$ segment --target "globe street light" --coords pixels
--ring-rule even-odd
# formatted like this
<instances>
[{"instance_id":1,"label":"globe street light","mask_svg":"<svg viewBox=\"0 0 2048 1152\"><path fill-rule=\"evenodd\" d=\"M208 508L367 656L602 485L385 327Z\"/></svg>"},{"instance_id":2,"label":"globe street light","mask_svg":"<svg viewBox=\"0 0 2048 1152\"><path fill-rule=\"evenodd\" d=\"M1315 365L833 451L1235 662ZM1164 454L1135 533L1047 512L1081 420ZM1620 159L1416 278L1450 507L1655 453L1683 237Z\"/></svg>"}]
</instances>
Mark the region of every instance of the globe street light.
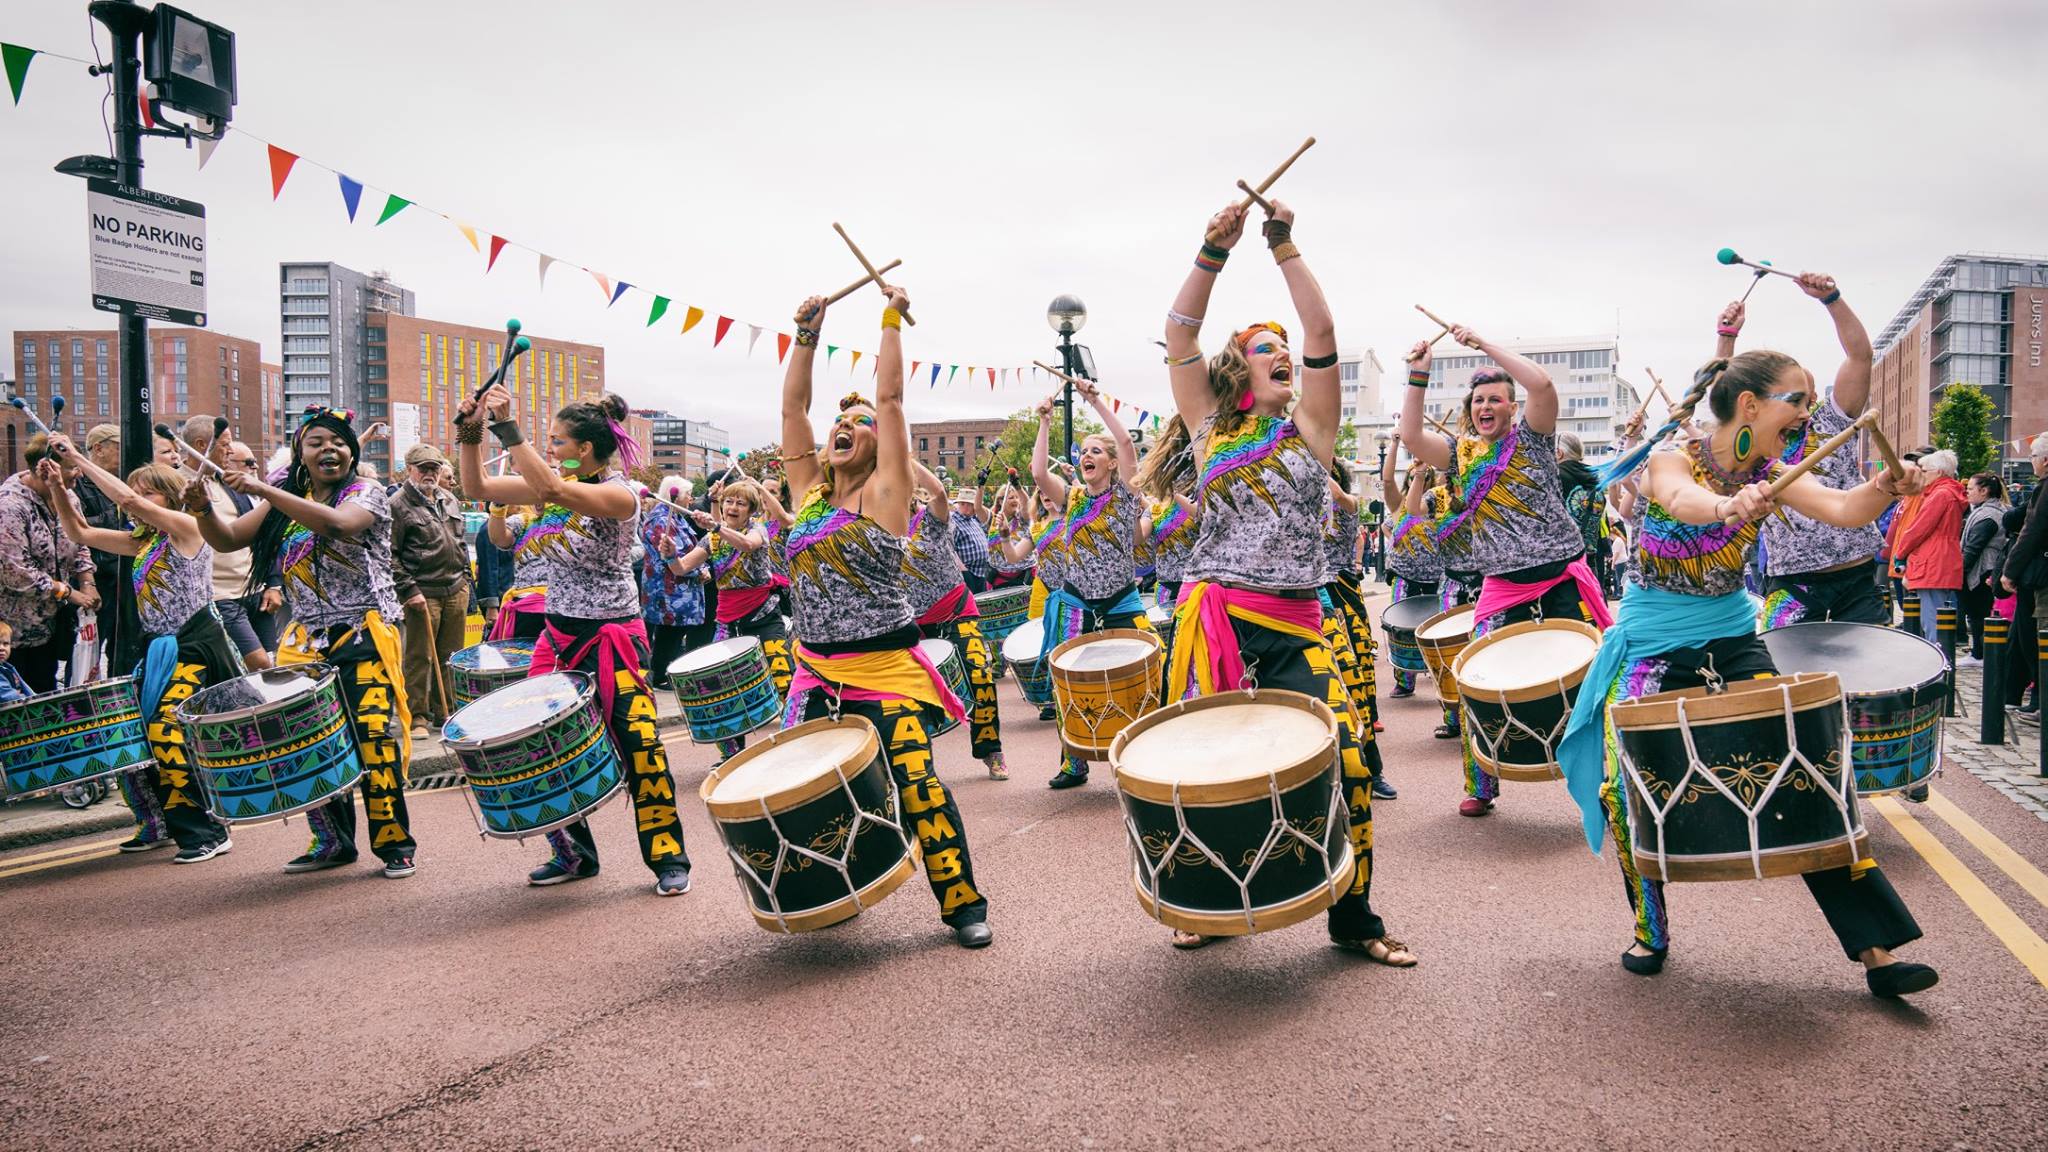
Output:
<instances>
[{"instance_id":1,"label":"globe street light","mask_svg":"<svg viewBox=\"0 0 2048 1152\"><path fill-rule=\"evenodd\" d=\"M1059 334L1063 371L1069 377L1081 376L1092 379L1085 371L1072 339L1073 335L1086 325L1087 313L1084 303L1073 294L1061 294L1050 303L1047 310L1047 320L1050 327ZM1063 382L1064 434L1065 451L1071 458L1073 433L1073 393L1071 381Z\"/></svg>"}]
</instances>

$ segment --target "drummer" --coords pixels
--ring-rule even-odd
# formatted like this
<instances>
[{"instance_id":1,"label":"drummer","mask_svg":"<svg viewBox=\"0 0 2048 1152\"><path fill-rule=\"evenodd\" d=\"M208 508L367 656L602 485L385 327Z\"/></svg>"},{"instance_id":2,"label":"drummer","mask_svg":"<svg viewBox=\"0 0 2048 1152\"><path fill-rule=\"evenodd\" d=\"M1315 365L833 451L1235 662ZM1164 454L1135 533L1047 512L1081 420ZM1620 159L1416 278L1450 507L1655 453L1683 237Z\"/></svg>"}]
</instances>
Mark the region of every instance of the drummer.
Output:
<instances>
[{"instance_id":1,"label":"drummer","mask_svg":"<svg viewBox=\"0 0 2048 1152\"><path fill-rule=\"evenodd\" d=\"M1782 454L1810 418L1813 379L1791 356L1754 351L1708 362L1671 416L1676 423L1705 401L1718 422L1711 436L1652 453L1641 497L1635 502L1635 556L1620 612L1582 686L1559 755L1571 793L1582 807L1589 842L1598 852L1603 805L1635 920L1635 941L1620 959L1626 971L1649 976L1660 971L1670 948L1664 884L1640 874L1635 865L1615 729L1604 707L1626 698L1776 674L1768 649L1756 630L1755 612L1743 584L1744 565L1762 520L1777 508L1764 482L1782 468ZM1866 857L1852 864L1802 876L1849 959L1863 963L1870 992L1883 998L1932 988L1938 978L1932 967L1895 960L1890 951L1922 935L1914 919L1874 861ZM1888 472L1846 491L1827 487L1814 476L1801 476L1778 499L1817 521L1845 529L1872 522L1895 496L1918 488L1918 470L1908 465L1903 476Z\"/></svg>"},{"instance_id":2,"label":"drummer","mask_svg":"<svg viewBox=\"0 0 2048 1152\"><path fill-rule=\"evenodd\" d=\"M1362 533L1358 500L1349 490L1351 475L1344 463L1332 458L1327 493L1323 537L1329 579L1318 593L1324 615L1323 630L1339 662L1340 676L1345 679L1359 723L1370 726L1374 732L1384 731L1378 715L1376 652L1361 588ZM1398 794L1386 780L1383 763L1375 772L1372 787L1376 799L1395 799Z\"/></svg>"},{"instance_id":3,"label":"drummer","mask_svg":"<svg viewBox=\"0 0 2048 1152\"><path fill-rule=\"evenodd\" d=\"M1170 611L1176 603L1187 560L1194 546L1199 518L1192 495L1195 478L1192 452L1186 427L1177 414L1169 419L1133 478L1131 485L1149 501L1140 525L1140 538L1150 543L1157 585L1154 604Z\"/></svg>"},{"instance_id":4,"label":"drummer","mask_svg":"<svg viewBox=\"0 0 2048 1152\"><path fill-rule=\"evenodd\" d=\"M1106 629L1125 628L1152 631L1136 583L1136 556L1142 503L1123 478L1137 474L1136 448L1127 431L1094 384L1076 379L1072 386L1088 399L1108 431L1084 438L1079 452L1079 483L1069 484L1048 467L1048 436L1052 403L1050 396L1038 405L1038 430L1032 457L1033 479L1052 503L1065 508L1063 583L1049 588L1041 652L1048 658L1059 645L1080 635ZM1088 781L1088 763L1063 750L1060 769L1048 783L1054 790L1075 787Z\"/></svg>"},{"instance_id":5,"label":"drummer","mask_svg":"<svg viewBox=\"0 0 2048 1152\"><path fill-rule=\"evenodd\" d=\"M706 535L690 551L669 561L670 572L685 576L710 563L716 588L717 642L743 635L760 641L779 700L787 697L792 669L782 606L782 589L788 586L787 579L775 573L766 525L761 522L766 502L764 490L752 479L740 478L726 484L718 498L719 516L692 511L690 517ZM719 741L722 756L730 757L746 746L744 735Z\"/></svg>"},{"instance_id":6,"label":"drummer","mask_svg":"<svg viewBox=\"0 0 2048 1152\"><path fill-rule=\"evenodd\" d=\"M229 471L223 482L256 501L251 509L229 522L218 515L198 474L183 491L184 510L195 516L206 543L216 550L251 549L252 582L259 584L276 560L282 567L284 592L294 623L279 644L279 666L323 662L334 668L365 769L361 783L372 851L383 862L382 875L396 879L415 874L415 849L403 787L411 755L411 722L404 684L390 545L391 522L385 487L358 472L360 447L350 411L309 405L293 437L287 472L281 485L268 484L249 472ZM344 866L358 859L353 789L305 813L313 836L307 851L283 865L285 873L305 873Z\"/></svg>"},{"instance_id":7,"label":"drummer","mask_svg":"<svg viewBox=\"0 0 2048 1152\"><path fill-rule=\"evenodd\" d=\"M842 400L827 445L817 449L809 418L816 348L827 302L811 296L796 311L797 338L786 370L782 402L782 455L793 491L803 490L787 545L796 614L795 673L785 719L790 724L831 714L866 718L879 733L908 818L913 818L930 883L944 920L962 947L979 948L991 943L986 898L975 883L963 817L935 770L926 719L933 709L964 719L966 708L919 649L920 638L904 585L903 558L913 487L908 429L903 412L902 317L910 305L902 289L890 286L882 321L875 403L853 394Z\"/></svg>"},{"instance_id":8,"label":"drummer","mask_svg":"<svg viewBox=\"0 0 2048 1152\"><path fill-rule=\"evenodd\" d=\"M973 755L984 763L992 780L1010 779L1003 753L994 677L990 672L989 644L980 629L978 607L965 581L964 567L952 541L951 513L942 481L921 463L911 461L915 489L905 542L903 577L911 611L923 637L951 642L964 662L973 698L969 719Z\"/></svg>"},{"instance_id":9,"label":"drummer","mask_svg":"<svg viewBox=\"0 0 2048 1152\"><path fill-rule=\"evenodd\" d=\"M1306 333L1298 404L1289 336L1277 323L1254 324L1228 337L1221 352L1206 363L1196 340L1219 272L1242 233L1245 211L1233 203L1211 219L1201 251L1166 316L1166 360L1179 416L1192 431L1202 520L1180 593L1168 690L1172 699L1230 691L1251 685L1304 693L1338 711L1348 700L1323 637L1317 592L1327 579L1321 517L1341 413L1334 322L1323 293L1291 238L1292 210L1276 200L1263 230ZM1329 912L1328 932L1335 945L1391 967L1416 964L1414 952L1389 934L1370 904L1373 856L1370 784L1380 756L1370 728L1338 724L1339 755L1356 863L1354 878ZM1201 947L1208 938L1176 931L1175 947Z\"/></svg>"},{"instance_id":10,"label":"drummer","mask_svg":"<svg viewBox=\"0 0 2048 1152\"><path fill-rule=\"evenodd\" d=\"M1016 483L1014 474L997 494L995 510L987 527L991 590L1024 585L1035 578L1035 555L1025 493Z\"/></svg>"},{"instance_id":11,"label":"drummer","mask_svg":"<svg viewBox=\"0 0 2048 1152\"><path fill-rule=\"evenodd\" d=\"M206 861L233 848L228 830L207 812L204 796L190 770L183 730L175 715L179 703L205 688L243 675L242 661L212 604L212 552L193 517L175 508L186 482L176 470L152 463L131 471L126 484L78 451L62 433L50 436L51 453L37 465L43 481L63 484L55 458L69 456L91 481L137 526L130 532L89 526L73 500L53 500L63 532L74 541L105 553L136 558L130 577L145 644L144 658L135 675L153 765L148 781L167 829L180 850L172 860L180 864Z\"/></svg>"},{"instance_id":12,"label":"drummer","mask_svg":"<svg viewBox=\"0 0 2048 1152\"><path fill-rule=\"evenodd\" d=\"M1411 468L1405 490L1397 481L1397 464L1401 451L1398 431L1391 436L1388 454L1380 473L1384 506L1401 511L1393 528L1388 553L1388 569L1393 575L1390 600L1395 603L1412 596L1438 595L1443 579L1443 561L1429 533L1422 507L1422 495L1430 485L1431 470L1419 464ZM1390 694L1395 699L1414 695L1414 673L1396 668L1393 673L1395 687Z\"/></svg>"},{"instance_id":13,"label":"drummer","mask_svg":"<svg viewBox=\"0 0 2048 1152\"><path fill-rule=\"evenodd\" d=\"M551 519L535 506L522 506L515 511L500 503L490 503L486 529L493 544L512 553L514 566L512 584L502 596L499 612L487 640L537 639L545 625L547 573L545 540L561 532L566 509L559 510L563 516ZM481 484L481 461L476 464L475 476L463 475L464 492L475 492Z\"/></svg>"},{"instance_id":14,"label":"drummer","mask_svg":"<svg viewBox=\"0 0 2048 1152\"><path fill-rule=\"evenodd\" d=\"M1611 621L1605 599L1584 557L1583 539L1562 504L1555 439L1558 393L1548 373L1532 361L1490 342L1463 325L1453 325L1451 336L1501 366L1485 366L1473 372L1456 442L1423 431L1423 405L1432 359L1429 341L1418 341L1410 356L1409 384L1400 421L1401 437L1419 461L1447 472L1448 508L1439 510L1438 540L1468 531L1472 562L1483 576L1474 613L1474 637L1528 619L1589 620L1602 629ZM1461 735L1465 791L1459 814L1476 818L1490 812L1500 788L1499 779L1479 768L1469 732ZM1526 408L1517 399L1517 385L1527 392Z\"/></svg>"},{"instance_id":15,"label":"drummer","mask_svg":"<svg viewBox=\"0 0 2048 1152\"><path fill-rule=\"evenodd\" d=\"M541 506L538 524L553 527L534 539L550 574L545 621L535 644L528 677L573 670L593 677L600 709L620 758L628 767L639 845L659 896L681 896L690 890L690 867L664 747L657 736L657 710L642 668L650 653L631 556L638 537L638 497L624 474L637 463L637 445L625 428L626 405L616 394L565 405L553 417L547 458L526 441L510 391L496 384L477 398L465 399L458 413L457 439L466 494L488 500ZM599 856L588 822L580 820L548 834L552 857L527 875L530 886L547 886L593 877L599 872ZM487 417L491 433L509 453L515 475L483 477L481 440Z\"/></svg>"}]
</instances>

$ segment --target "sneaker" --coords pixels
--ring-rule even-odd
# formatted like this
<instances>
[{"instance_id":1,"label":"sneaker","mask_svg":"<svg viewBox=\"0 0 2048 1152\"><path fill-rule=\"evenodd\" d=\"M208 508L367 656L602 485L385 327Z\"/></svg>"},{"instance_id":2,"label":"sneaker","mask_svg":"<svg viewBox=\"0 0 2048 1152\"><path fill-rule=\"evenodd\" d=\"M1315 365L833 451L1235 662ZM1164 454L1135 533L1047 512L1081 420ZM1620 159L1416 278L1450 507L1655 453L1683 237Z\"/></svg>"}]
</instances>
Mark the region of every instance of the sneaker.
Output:
<instances>
[{"instance_id":1,"label":"sneaker","mask_svg":"<svg viewBox=\"0 0 2048 1152\"><path fill-rule=\"evenodd\" d=\"M1041 707L1038 717L1040 721L1053 721L1056 717L1056 712L1053 706L1048 705Z\"/></svg>"},{"instance_id":2,"label":"sneaker","mask_svg":"<svg viewBox=\"0 0 2048 1152\"><path fill-rule=\"evenodd\" d=\"M1085 771L1073 772L1063 769L1049 781L1049 787L1056 790L1072 788L1086 784L1089 774Z\"/></svg>"},{"instance_id":3,"label":"sneaker","mask_svg":"<svg viewBox=\"0 0 2048 1152\"><path fill-rule=\"evenodd\" d=\"M1467 797L1461 801L1458 811L1461 816L1472 817L1481 817L1487 815L1492 809L1494 801L1473 797Z\"/></svg>"},{"instance_id":4,"label":"sneaker","mask_svg":"<svg viewBox=\"0 0 2048 1152\"><path fill-rule=\"evenodd\" d=\"M232 847L231 839L224 839L181 850L173 858L174 864L188 864L206 861L216 856L228 853Z\"/></svg>"},{"instance_id":5,"label":"sneaker","mask_svg":"<svg viewBox=\"0 0 2048 1152\"><path fill-rule=\"evenodd\" d=\"M422 741L431 739L435 733L425 722L416 722L411 729L411 738L415 741Z\"/></svg>"},{"instance_id":6,"label":"sneaker","mask_svg":"<svg viewBox=\"0 0 2048 1152\"><path fill-rule=\"evenodd\" d=\"M1392 800L1398 798L1398 792L1393 786L1381 778L1375 777L1372 782L1370 791L1373 799Z\"/></svg>"},{"instance_id":7,"label":"sneaker","mask_svg":"<svg viewBox=\"0 0 2048 1152\"><path fill-rule=\"evenodd\" d=\"M1397 699L1402 699L1411 697L1415 695L1415 689L1412 687L1403 687L1397 686L1390 693L1390 698Z\"/></svg>"},{"instance_id":8,"label":"sneaker","mask_svg":"<svg viewBox=\"0 0 2048 1152\"><path fill-rule=\"evenodd\" d=\"M1982 667L1983 662L1980 657L1965 654L1958 657L1956 663L1956 667L1960 668L1975 667Z\"/></svg>"},{"instance_id":9,"label":"sneaker","mask_svg":"<svg viewBox=\"0 0 2048 1152\"><path fill-rule=\"evenodd\" d=\"M283 867L283 871L288 874L311 872L340 867L354 862L357 857L353 854L338 854L325 856L308 853L290 860Z\"/></svg>"},{"instance_id":10,"label":"sneaker","mask_svg":"<svg viewBox=\"0 0 2048 1152\"><path fill-rule=\"evenodd\" d=\"M656 895L665 897L685 895L691 889L691 877L689 871L677 869L664 872L657 877L654 888Z\"/></svg>"},{"instance_id":11,"label":"sneaker","mask_svg":"<svg viewBox=\"0 0 2048 1152\"><path fill-rule=\"evenodd\" d=\"M598 868L593 865L585 868L571 869L558 860L552 859L530 872L528 878L530 886L551 886L591 878L598 874Z\"/></svg>"},{"instance_id":12,"label":"sneaker","mask_svg":"<svg viewBox=\"0 0 2048 1152\"><path fill-rule=\"evenodd\" d=\"M1000 752L989 756L985 761L990 779L1000 781L1005 781L1009 779L1009 773L1003 756Z\"/></svg>"},{"instance_id":13,"label":"sneaker","mask_svg":"<svg viewBox=\"0 0 2048 1152\"><path fill-rule=\"evenodd\" d=\"M136 853L143 852L166 846L172 842L166 837L160 836L153 839L146 839L139 834L118 845L118 851L125 853Z\"/></svg>"},{"instance_id":14,"label":"sneaker","mask_svg":"<svg viewBox=\"0 0 2048 1152\"><path fill-rule=\"evenodd\" d=\"M414 857L410 853L392 857L384 861L381 872L383 877L396 879L410 877L417 871Z\"/></svg>"}]
</instances>

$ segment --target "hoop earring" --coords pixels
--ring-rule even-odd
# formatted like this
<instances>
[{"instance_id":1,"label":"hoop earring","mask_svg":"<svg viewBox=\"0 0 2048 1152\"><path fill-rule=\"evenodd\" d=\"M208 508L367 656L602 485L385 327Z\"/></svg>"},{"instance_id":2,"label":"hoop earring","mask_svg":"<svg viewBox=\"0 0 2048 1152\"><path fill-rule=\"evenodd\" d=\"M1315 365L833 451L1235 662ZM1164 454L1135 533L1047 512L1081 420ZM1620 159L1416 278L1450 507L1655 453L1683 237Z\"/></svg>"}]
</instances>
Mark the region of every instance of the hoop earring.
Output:
<instances>
[{"instance_id":1,"label":"hoop earring","mask_svg":"<svg viewBox=\"0 0 2048 1152\"><path fill-rule=\"evenodd\" d=\"M1734 450L1739 464L1749 457L1753 444L1753 431L1751 425L1743 424L1737 429L1734 439Z\"/></svg>"}]
</instances>

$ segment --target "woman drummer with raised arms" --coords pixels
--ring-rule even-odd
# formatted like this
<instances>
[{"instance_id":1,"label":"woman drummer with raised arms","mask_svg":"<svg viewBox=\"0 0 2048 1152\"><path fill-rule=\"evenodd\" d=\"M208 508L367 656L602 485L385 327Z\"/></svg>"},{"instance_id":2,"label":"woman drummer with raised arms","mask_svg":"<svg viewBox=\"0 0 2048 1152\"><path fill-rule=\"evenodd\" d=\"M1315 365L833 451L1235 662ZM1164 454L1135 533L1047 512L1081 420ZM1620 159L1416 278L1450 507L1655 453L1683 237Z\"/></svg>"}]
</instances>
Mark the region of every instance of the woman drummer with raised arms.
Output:
<instances>
[{"instance_id":1,"label":"woman drummer with raised arms","mask_svg":"<svg viewBox=\"0 0 2048 1152\"><path fill-rule=\"evenodd\" d=\"M792 491L803 491L788 536L787 552L796 613L795 671L785 719L789 725L827 715L856 715L875 725L909 819L913 817L928 877L945 922L963 947L979 948L991 942L986 898L976 886L965 830L957 804L936 773L925 719L932 710L964 718L967 709L917 647L920 637L904 586L904 537L908 534L913 487L908 429L903 412L903 363L900 327L909 302L901 290L890 286L882 322L875 403L853 394L842 401L825 447L817 448L809 417L815 352L826 309L824 297L812 296L796 312L797 339L786 371L782 400L782 451Z\"/></svg>"},{"instance_id":2,"label":"woman drummer with raised arms","mask_svg":"<svg viewBox=\"0 0 2048 1152\"><path fill-rule=\"evenodd\" d=\"M1381 470L1383 505L1391 512L1398 509L1398 517L1390 533L1387 566L1392 575L1391 602L1396 603L1409 597L1439 595L1444 579L1444 562L1429 532L1423 508L1423 495L1430 486L1431 470L1419 464L1412 466L1405 487L1397 480L1401 438L1397 432L1391 435L1385 463ZM1415 673L1396 668L1393 672L1395 686L1390 697L1402 698L1414 695ZM1451 606L1439 600L1446 611Z\"/></svg>"},{"instance_id":3,"label":"woman drummer with raised arms","mask_svg":"<svg viewBox=\"0 0 2048 1152\"><path fill-rule=\"evenodd\" d=\"M776 572L769 531L761 519L766 509L766 492L752 480L743 478L725 484L718 501L719 516L693 510L689 516L706 535L690 551L669 561L670 571L687 576L709 562L717 589L717 642L743 635L759 640L779 699L787 696L792 670L780 592L789 582ZM728 758L746 746L742 736L719 741L721 753Z\"/></svg>"},{"instance_id":4,"label":"woman drummer with raised arms","mask_svg":"<svg viewBox=\"0 0 2048 1152\"><path fill-rule=\"evenodd\" d=\"M1603 629L1611 620L1604 597L1585 559L1583 540L1563 505L1554 440L1559 395L1548 373L1534 362L1490 342L1462 325L1453 325L1451 336L1500 365L1473 372L1456 442L1425 433L1422 409L1432 360L1428 341L1419 341L1409 356L1409 384L1400 420L1401 437L1419 461L1447 472L1448 509L1439 508L1438 539L1466 531L1473 563L1483 577L1474 614L1474 638L1519 621L1538 618L1587 619ZM1491 810L1501 782L1479 767L1467 732L1461 743L1466 795L1458 810L1465 816L1484 816ZM1517 385L1527 393L1526 404L1517 401Z\"/></svg>"},{"instance_id":5,"label":"woman drummer with raised arms","mask_svg":"<svg viewBox=\"0 0 2048 1152\"><path fill-rule=\"evenodd\" d=\"M72 499L52 500L61 528L73 541L110 554L135 558L131 585L146 647L136 674L147 741L153 761L148 783L169 832L179 848L174 863L197 863L231 850L229 831L209 814L186 752L183 728L175 716L178 704L205 688L243 675L243 664L212 604L212 552L193 517L177 509L187 483L174 468L150 463L131 471L125 484L76 449L65 435L55 434L37 467L43 481L64 487L57 459L67 456L137 525L131 532L89 526Z\"/></svg>"},{"instance_id":6,"label":"woman drummer with raised arms","mask_svg":"<svg viewBox=\"0 0 2048 1152\"><path fill-rule=\"evenodd\" d=\"M1076 379L1072 385L1090 401L1108 431L1086 437L1081 444L1078 465L1080 482L1070 485L1051 470L1048 459L1050 396L1038 405L1038 429L1032 456L1032 473L1039 490L1056 506L1064 508L1062 584L1047 583L1049 593L1044 614L1045 637L1041 651L1047 658L1065 641L1086 633L1115 628L1151 629L1136 584L1138 529L1143 503L1124 480L1137 472L1136 450L1128 432L1092 383ZM1061 767L1048 786L1061 790L1086 783L1088 763L1063 750Z\"/></svg>"},{"instance_id":7,"label":"woman drummer with raised arms","mask_svg":"<svg viewBox=\"0 0 2048 1152\"><path fill-rule=\"evenodd\" d=\"M365 768L361 784L373 852L382 860L385 877L402 878L414 874L416 843L409 831L403 784L411 753L411 721L403 679L398 604L393 583L388 501L384 486L358 474L359 446L350 411L310 406L292 441L289 469L282 485L271 485L248 473L231 471L222 480L257 503L230 523L215 514L203 483L196 477L184 490L184 509L196 517L203 538L216 550L252 549L251 578L259 584L276 559L282 566L284 592L295 623L279 645L279 665L324 662L334 667ZM351 790L306 813L313 838L307 852L283 865L289 874L341 867L357 859L355 804Z\"/></svg>"},{"instance_id":8,"label":"woman drummer with raised arms","mask_svg":"<svg viewBox=\"0 0 2048 1152\"><path fill-rule=\"evenodd\" d=\"M1216 279L1243 230L1244 210L1232 203L1212 219L1199 255L1166 316L1167 363L1178 415L1193 432L1201 522L1180 595L1167 693L1175 699L1241 689L1246 683L1302 693L1342 712L1348 699L1322 635L1319 590L1327 577L1322 528L1328 473L1341 416L1334 320L1321 290L1291 238L1292 211L1276 200L1264 232L1306 333L1299 404L1288 336L1276 323L1257 324L1239 331L1205 364L1197 339ZM1369 725L1360 733L1338 724L1339 757L1356 866L1351 884L1328 913L1328 933L1336 945L1392 967L1416 964L1413 952L1390 935L1370 904L1373 850L1370 786L1379 755ZM1175 947L1200 947L1206 938L1176 931Z\"/></svg>"},{"instance_id":9,"label":"woman drummer with raised arms","mask_svg":"<svg viewBox=\"0 0 2048 1152\"><path fill-rule=\"evenodd\" d=\"M990 674L988 644L980 629L978 608L965 582L964 568L952 541L951 510L942 480L915 459L911 464L915 489L905 544L904 571L905 587L913 616L924 638L943 639L955 647L965 665L973 697L968 724L973 755L984 763L992 780L1009 779L1003 752L994 677Z\"/></svg>"},{"instance_id":10,"label":"woman drummer with raised arms","mask_svg":"<svg viewBox=\"0 0 2048 1152\"><path fill-rule=\"evenodd\" d=\"M1762 521L1777 508L1766 485L1808 417L1813 397L1812 377L1791 356L1754 350L1731 359L1708 362L1655 441L1707 401L1718 423L1710 437L1652 453L1640 498L1634 503L1635 555L1621 609L1584 681L1559 753L1570 791L1582 808L1589 842L1598 851L1604 812L1636 923L1636 940L1620 959L1625 970L1647 976L1661 971L1669 945L1664 884L1638 873L1610 706L1629 697L1776 674L1769 650L1756 630L1756 613L1744 586L1744 568ZM1852 865L1802 875L1849 959L1863 963L1870 992L1889 997L1925 990L1938 980L1932 967L1897 961L1889 951L1920 937L1919 927L1878 866L1867 856ZM1873 521L1898 494L1917 487L1917 469L1908 467L1844 491L1825 487L1816 476L1801 476L1777 500L1824 524L1847 529Z\"/></svg>"},{"instance_id":11,"label":"woman drummer with raised arms","mask_svg":"<svg viewBox=\"0 0 2048 1152\"><path fill-rule=\"evenodd\" d=\"M477 499L541 506L540 523L559 526L538 540L549 574L546 622L536 641L528 676L571 670L591 675L605 722L627 771L643 860L656 877L655 894L676 897L690 890L690 868L664 748L657 735L657 712L642 669L650 651L631 557L638 538L639 499L624 474L637 460L636 444L624 427L626 404L615 395L564 405L551 421L549 460L525 440L509 390L495 384L478 399L466 399L459 410L457 437L464 492ZM531 886L546 886L596 876L599 856L587 820L547 834L554 855L527 876ZM481 440L487 416L491 432L510 453L516 476L483 476Z\"/></svg>"}]
</instances>

